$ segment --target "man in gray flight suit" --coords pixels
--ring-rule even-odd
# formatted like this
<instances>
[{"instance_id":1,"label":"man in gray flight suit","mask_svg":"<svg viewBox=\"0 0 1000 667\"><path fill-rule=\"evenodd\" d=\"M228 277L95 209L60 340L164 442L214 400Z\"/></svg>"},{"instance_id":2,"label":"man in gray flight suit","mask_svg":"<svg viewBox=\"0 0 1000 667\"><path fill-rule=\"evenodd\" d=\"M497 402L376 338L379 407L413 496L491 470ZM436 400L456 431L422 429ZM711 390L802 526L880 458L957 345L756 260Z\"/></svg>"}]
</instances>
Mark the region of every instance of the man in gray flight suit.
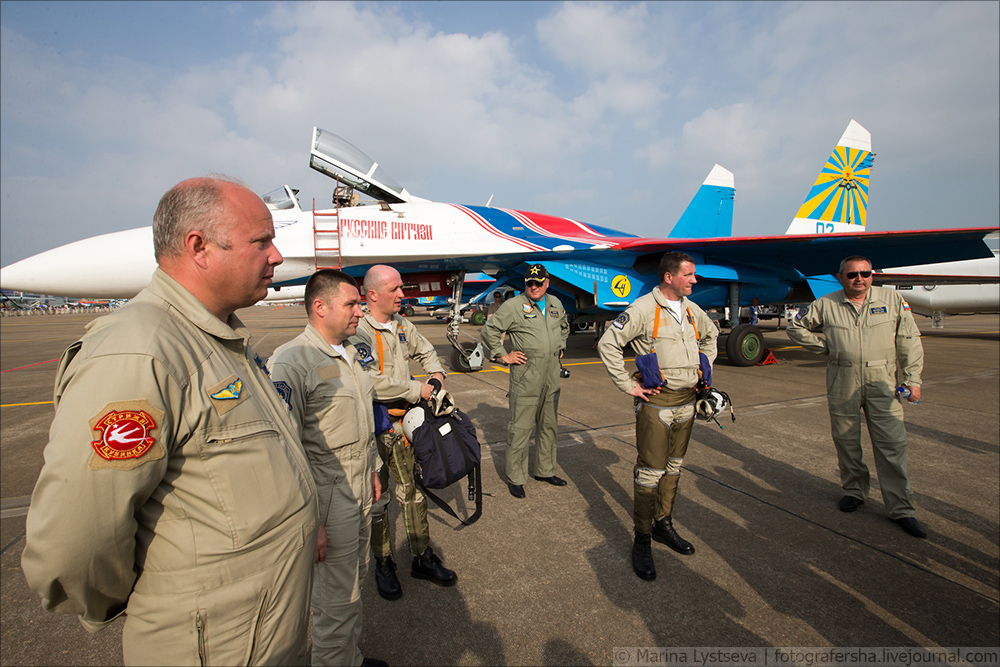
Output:
<instances>
[{"instance_id":1,"label":"man in gray flight suit","mask_svg":"<svg viewBox=\"0 0 1000 667\"><path fill-rule=\"evenodd\" d=\"M508 398L510 414L505 467L509 492L516 498L525 498L524 485L528 476L528 457L529 439L533 428L536 434L535 479L557 486L565 486L567 482L556 475L557 414L560 385L560 363L569 333L569 325L565 311L559 299L547 293L549 282L547 269L540 263L529 266L525 279L525 292L504 302L481 330L481 340L491 359L511 366ZM513 350L507 354L500 337L504 332L509 336Z\"/></svg>"},{"instance_id":2,"label":"man in gray flight suit","mask_svg":"<svg viewBox=\"0 0 1000 667\"><path fill-rule=\"evenodd\" d=\"M634 471L634 522L635 538L632 550L633 569L640 578L651 580L657 577L651 551L651 538L683 555L692 555L695 550L692 544L678 535L672 523L672 516L683 460L686 454L695 416L696 386L699 380L700 352L712 364L717 354L717 328L701 308L687 298L696 282L694 260L684 253L672 252L664 255L659 264L660 284L649 293L635 300L607 329L598 344L598 352L617 387L635 398L637 459ZM630 343L638 356L655 352L660 373L666 384L658 388L646 388L625 370L623 349Z\"/></svg>"},{"instance_id":3,"label":"man in gray flight suit","mask_svg":"<svg viewBox=\"0 0 1000 667\"><path fill-rule=\"evenodd\" d=\"M85 336L66 350L59 364L54 395L56 410L27 521L22 566L29 586L42 597L45 609L76 615L94 633L124 613L123 650L126 665L302 664L307 649L308 595L317 540L316 489L295 429L259 358L248 344L250 334L233 312L264 298L281 255L275 247L272 216L260 198L239 184L215 177L183 180L162 197L153 219L153 242L158 265L149 287L120 309L91 323Z\"/></svg>"},{"instance_id":4,"label":"man in gray flight suit","mask_svg":"<svg viewBox=\"0 0 1000 667\"><path fill-rule=\"evenodd\" d=\"M363 657L358 645L362 628L361 583L367 574L371 507L380 494L379 463L374 442L373 387L370 375L360 362L360 354L348 341L362 316L360 294L355 279L336 269L318 270L306 283L304 299L309 322L301 335L277 348L268 362L275 387L287 403L306 452L318 493L322 545L326 550L315 567L312 594L312 665L355 667L383 663Z\"/></svg>"},{"instance_id":5,"label":"man in gray flight suit","mask_svg":"<svg viewBox=\"0 0 1000 667\"><path fill-rule=\"evenodd\" d=\"M870 473L862 458L860 413L864 412L870 436L883 499L889 517L911 536L926 538L926 531L916 519L907 467L907 444L902 405L896 395L897 363L902 385L910 390L907 402L916 403L920 400L923 353L919 332L907 303L897 291L872 286L872 264L862 256L851 256L842 261L837 277L844 289L821 297L787 323L787 334L792 340L810 351L827 356L827 391L833 441L837 451L844 495L838 504L841 511L853 512L864 502L870 487ZM813 332L824 332L822 339Z\"/></svg>"},{"instance_id":6,"label":"man in gray flight suit","mask_svg":"<svg viewBox=\"0 0 1000 667\"><path fill-rule=\"evenodd\" d=\"M372 550L376 559L375 575L377 590L383 599L394 600L402 596L402 590L395 572L387 511L393 495L388 489L389 471L395 480L412 560L410 576L444 586L453 586L458 578L453 571L444 567L430 545L426 498L416 486L414 479L414 451L404 436L400 421L408 406L431 397L433 385L412 379L409 369L410 359L418 361L426 373L440 384L446 375L432 344L418 332L413 324L399 314L403 296L402 279L397 270L385 265L376 265L369 269L364 278L367 305L356 335L351 339L373 378L376 399L389 413L391 428L376 439L383 464L381 475L383 494L372 510Z\"/></svg>"}]
</instances>

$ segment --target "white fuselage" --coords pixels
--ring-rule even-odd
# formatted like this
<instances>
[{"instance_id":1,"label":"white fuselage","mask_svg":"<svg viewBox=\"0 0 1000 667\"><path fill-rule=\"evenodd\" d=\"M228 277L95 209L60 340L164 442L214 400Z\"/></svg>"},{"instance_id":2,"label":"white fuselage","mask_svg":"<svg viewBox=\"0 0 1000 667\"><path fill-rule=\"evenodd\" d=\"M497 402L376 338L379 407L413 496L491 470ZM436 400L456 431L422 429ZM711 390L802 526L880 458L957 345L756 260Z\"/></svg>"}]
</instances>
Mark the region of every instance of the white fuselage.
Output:
<instances>
[{"instance_id":1,"label":"white fuselage","mask_svg":"<svg viewBox=\"0 0 1000 667\"><path fill-rule=\"evenodd\" d=\"M305 279L321 266L351 267L408 260L452 260L475 256L495 256L588 248L614 242L607 236L573 220L522 212L430 202L411 202L384 207L375 205L340 208L337 217L330 210L314 217L313 212L299 208L271 209L275 227L275 243L284 260L275 270L273 284L277 286ZM0 283L4 289L69 297L131 298L148 285L156 265L150 226L83 239L16 262L2 269ZM318 237L315 230L325 225L340 232ZM334 248L325 258L318 255L317 247Z\"/></svg>"},{"instance_id":2,"label":"white fuselage","mask_svg":"<svg viewBox=\"0 0 1000 667\"><path fill-rule=\"evenodd\" d=\"M887 269L883 273L922 276L961 276L969 278L967 283L953 284L895 285L895 289L901 292L913 311L924 316L931 316L935 313L948 314L1000 313L1000 282L978 283L974 279L979 276L996 279L1000 273L1000 260L996 255L990 258L902 267Z\"/></svg>"}]
</instances>

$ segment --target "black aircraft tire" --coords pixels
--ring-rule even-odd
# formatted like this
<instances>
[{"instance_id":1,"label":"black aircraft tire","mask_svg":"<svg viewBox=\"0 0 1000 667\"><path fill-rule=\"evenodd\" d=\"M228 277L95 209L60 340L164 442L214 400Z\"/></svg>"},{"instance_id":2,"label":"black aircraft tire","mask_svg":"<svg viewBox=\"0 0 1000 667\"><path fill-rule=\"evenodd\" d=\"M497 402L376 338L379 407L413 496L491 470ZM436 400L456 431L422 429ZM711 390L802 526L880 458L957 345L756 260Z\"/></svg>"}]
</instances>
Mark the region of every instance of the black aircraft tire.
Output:
<instances>
[{"instance_id":1,"label":"black aircraft tire","mask_svg":"<svg viewBox=\"0 0 1000 667\"><path fill-rule=\"evenodd\" d=\"M750 324L739 324L731 330L727 338L726 347L727 357L732 365L740 367L752 366L760 361L764 353L763 336L759 328Z\"/></svg>"},{"instance_id":2,"label":"black aircraft tire","mask_svg":"<svg viewBox=\"0 0 1000 667\"><path fill-rule=\"evenodd\" d=\"M414 307L410 304L407 304L402 307L402 314L406 317L413 317L415 313Z\"/></svg>"},{"instance_id":3,"label":"black aircraft tire","mask_svg":"<svg viewBox=\"0 0 1000 667\"><path fill-rule=\"evenodd\" d=\"M465 373L473 371L467 359L458 349L452 348L450 363L453 371ZM463 350L467 353L472 351L475 347L475 343L467 342L460 344Z\"/></svg>"}]
</instances>

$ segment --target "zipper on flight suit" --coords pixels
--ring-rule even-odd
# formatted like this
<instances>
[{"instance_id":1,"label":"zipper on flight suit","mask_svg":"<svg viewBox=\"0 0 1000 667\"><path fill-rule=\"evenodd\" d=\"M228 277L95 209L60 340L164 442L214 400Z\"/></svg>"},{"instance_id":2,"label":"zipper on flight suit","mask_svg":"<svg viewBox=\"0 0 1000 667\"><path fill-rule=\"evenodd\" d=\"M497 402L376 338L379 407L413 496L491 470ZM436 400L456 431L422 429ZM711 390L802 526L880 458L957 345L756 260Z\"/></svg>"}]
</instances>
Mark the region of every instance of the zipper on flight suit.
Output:
<instances>
[{"instance_id":1,"label":"zipper on flight suit","mask_svg":"<svg viewBox=\"0 0 1000 667\"><path fill-rule=\"evenodd\" d=\"M206 665L206 661L205 630L200 609L196 612L196 625L198 641L198 652L200 665Z\"/></svg>"},{"instance_id":2,"label":"zipper on flight suit","mask_svg":"<svg viewBox=\"0 0 1000 667\"><path fill-rule=\"evenodd\" d=\"M255 614L255 624L248 658L247 665L253 665L255 654L259 639L264 617L264 613L269 595L269 590L264 590L258 602Z\"/></svg>"}]
</instances>

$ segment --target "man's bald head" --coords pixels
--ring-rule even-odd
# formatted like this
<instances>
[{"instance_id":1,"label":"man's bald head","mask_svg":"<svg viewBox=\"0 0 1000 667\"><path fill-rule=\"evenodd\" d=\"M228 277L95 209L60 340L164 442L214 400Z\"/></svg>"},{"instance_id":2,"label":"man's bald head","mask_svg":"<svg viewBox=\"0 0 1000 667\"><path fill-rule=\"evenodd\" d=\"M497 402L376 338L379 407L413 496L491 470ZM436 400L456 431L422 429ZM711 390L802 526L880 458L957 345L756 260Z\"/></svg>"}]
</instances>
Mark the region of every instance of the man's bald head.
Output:
<instances>
[{"instance_id":1,"label":"man's bald head","mask_svg":"<svg viewBox=\"0 0 1000 667\"><path fill-rule=\"evenodd\" d=\"M402 281L399 272L391 266L383 265L375 265L367 271L363 282L368 308L377 321L385 323L394 314L399 312L403 296Z\"/></svg>"},{"instance_id":2,"label":"man's bald head","mask_svg":"<svg viewBox=\"0 0 1000 667\"><path fill-rule=\"evenodd\" d=\"M371 289L377 292L382 291L390 284L396 282L401 281L399 272L391 266L385 265L374 265L367 271L363 280L363 286L366 293Z\"/></svg>"}]
</instances>

